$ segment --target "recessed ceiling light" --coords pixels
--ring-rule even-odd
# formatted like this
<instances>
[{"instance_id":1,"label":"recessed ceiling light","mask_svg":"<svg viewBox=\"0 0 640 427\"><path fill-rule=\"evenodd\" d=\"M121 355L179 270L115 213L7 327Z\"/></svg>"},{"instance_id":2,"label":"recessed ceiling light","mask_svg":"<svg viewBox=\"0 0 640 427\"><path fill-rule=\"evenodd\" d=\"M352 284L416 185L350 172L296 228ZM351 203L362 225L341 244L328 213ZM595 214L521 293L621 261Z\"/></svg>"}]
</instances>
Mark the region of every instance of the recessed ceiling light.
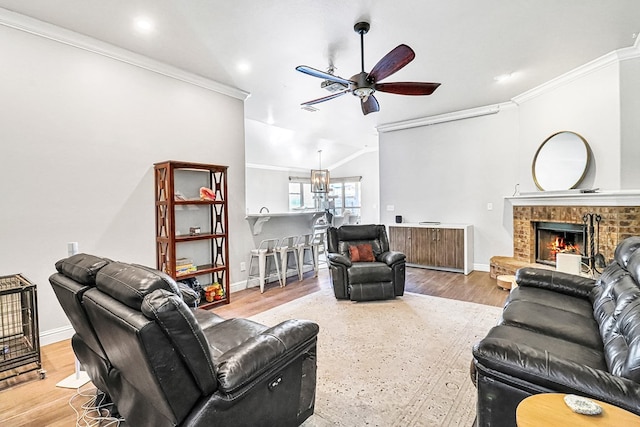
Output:
<instances>
[{"instance_id":1,"label":"recessed ceiling light","mask_svg":"<svg viewBox=\"0 0 640 427\"><path fill-rule=\"evenodd\" d=\"M511 79L514 75L514 73L505 73L507 74L502 74L494 77L494 80L497 82L504 82Z\"/></svg>"},{"instance_id":2,"label":"recessed ceiling light","mask_svg":"<svg viewBox=\"0 0 640 427\"><path fill-rule=\"evenodd\" d=\"M250 72L251 70L251 65L249 62L245 61L239 61L236 66L238 71L244 74L246 74Z\"/></svg>"},{"instance_id":3,"label":"recessed ceiling light","mask_svg":"<svg viewBox=\"0 0 640 427\"><path fill-rule=\"evenodd\" d=\"M149 19L145 17L138 17L134 22L134 26L136 30L140 33L142 33L147 34L152 32L154 28L154 26L153 22Z\"/></svg>"}]
</instances>

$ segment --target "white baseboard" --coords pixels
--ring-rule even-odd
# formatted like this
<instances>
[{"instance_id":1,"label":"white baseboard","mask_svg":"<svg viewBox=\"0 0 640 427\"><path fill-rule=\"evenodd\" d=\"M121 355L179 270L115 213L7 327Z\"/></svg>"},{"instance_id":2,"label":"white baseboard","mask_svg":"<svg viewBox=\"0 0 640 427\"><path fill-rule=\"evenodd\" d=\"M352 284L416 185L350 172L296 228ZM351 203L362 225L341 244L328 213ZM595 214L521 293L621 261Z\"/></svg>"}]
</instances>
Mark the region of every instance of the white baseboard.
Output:
<instances>
[{"instance_id":1,"label":"white baseboard","mask_svg":"<svg viewBox=\"0 0 640 427\"><path fill-rule=\"evenodd\" d=\"M61 341L69 339L73 336L75 332L71 325L53 329L41 332L39 336L40 340L40 345L42 346L55 343Z\"/></svg>"},{"instance_id":2,"label":"white baseboard","mask_svg":"<svg viewBox=\"0 0 640 427\"><path fill-rule=\"evenodd\" d=\"M241 291L249 288L258 287L259 283L257 278L253 278L249 281L249 285L248 287L246 279L241 281L230 284L230 293ZM305 273L313 270L313 266L309 265L305 265L303 269ZM287 278L297 276L297 273L294 271L289 271L287 274ZM274 276L273 278L267 280L267 283L271 283L277 280Z\"/></svg>"},{"instance_id":3,"label":"white baseboard","mask_svg":"<svg viewBox=\"0 0 640 427\"><path fill-rule=\"evenodd\" d=\"M490 266L487 264L474 264L474 270L486 272L490 272Z\"/></svg>"},{"instance_id":4,"label":"white baseboard","mask_svg":"<svg viewBox=\"0 0 640 427\"><path fill-rule=\"evenodd\" d=\"M41 346L51 344L71 338L75 332L71 325L66 326L41 332L39 336ZM241 281L230 284L230 293L232 293L247 289L246 283L246 279ZM258 280L251 280L249 283L251 288L258 286ZM289 272L287 277L297 276L296 272ZM312 266L305 267L305 272L312 271ZM270 281L278 280L274 278Z\"/></svg>"}]
</instances>

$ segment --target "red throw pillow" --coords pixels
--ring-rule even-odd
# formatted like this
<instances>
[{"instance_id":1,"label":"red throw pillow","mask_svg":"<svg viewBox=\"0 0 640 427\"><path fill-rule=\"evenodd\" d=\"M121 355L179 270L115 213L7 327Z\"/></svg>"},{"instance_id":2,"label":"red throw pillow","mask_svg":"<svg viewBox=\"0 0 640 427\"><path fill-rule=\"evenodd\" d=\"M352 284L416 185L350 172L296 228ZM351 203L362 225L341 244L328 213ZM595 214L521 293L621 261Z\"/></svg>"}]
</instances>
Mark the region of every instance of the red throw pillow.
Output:
<instances>
[{"instance_id":1,"label":"red throw pillow","mask_svg":"<svg viewBox=\"0 0 640 427\"><path fill-rule=\"evenodd\" d=\"M349 246L349 248L350 258L352 262L357 262L360 260L359 253L357 246Z\"/></svg>"},{"instance_id":2,"label":"red throw pillow","mask_svg":"<svg viewBox=\"0 0 640 427\"><path fill-rule=\"evenodd\" d=\"M375 262L375 257L373 253L372 246L371 244L359 244L361 245L349 246L350 257L352 262Z\"/></svg>"}]
</instances>

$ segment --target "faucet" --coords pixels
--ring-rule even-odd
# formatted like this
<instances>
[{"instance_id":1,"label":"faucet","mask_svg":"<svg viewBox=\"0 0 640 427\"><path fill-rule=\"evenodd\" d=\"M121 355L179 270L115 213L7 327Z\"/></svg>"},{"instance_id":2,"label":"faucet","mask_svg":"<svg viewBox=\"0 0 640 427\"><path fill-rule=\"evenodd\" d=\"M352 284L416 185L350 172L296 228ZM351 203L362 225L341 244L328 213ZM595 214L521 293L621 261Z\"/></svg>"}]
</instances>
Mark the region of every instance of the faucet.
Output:
<instances>
[{"instance_id":1,"label":"faucet","mask_svg":"<svg viewBox=\"0 0 640 427\"><path fill-rule=\"evenodd\" d=\"M266 213L269 213L269 209L266 207L262 207L259 212L259 213L263 213L263 210L266 210Z\"/></svg>"}]
</instances>

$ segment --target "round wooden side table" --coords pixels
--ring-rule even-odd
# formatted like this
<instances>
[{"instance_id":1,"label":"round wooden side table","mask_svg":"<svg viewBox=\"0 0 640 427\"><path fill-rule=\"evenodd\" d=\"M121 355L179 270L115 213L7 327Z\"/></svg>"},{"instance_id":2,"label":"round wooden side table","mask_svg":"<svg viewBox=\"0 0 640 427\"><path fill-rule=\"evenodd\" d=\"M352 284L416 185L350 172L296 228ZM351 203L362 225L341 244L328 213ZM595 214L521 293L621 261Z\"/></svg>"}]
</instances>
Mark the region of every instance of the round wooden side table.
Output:
<instances>
[{"instance_id":1,"label":"round wooden side table","mask_svg":"<svg viewBox=\"0 0 640 427\"><path fill-rule=\"evenodd\" d=\"M566 394L554 393L544 393L530 396L524 399L518 406L516 410L516 422L518 427L535 427L556 426L569 427L573 426L588 427L623 427L640 426L640 417L632 413L617 407L591 398L604 409L600 415L584 415L573 412L565 403L563 399Z\"/></svg>"},{"instance_id":2,"label":"round wooden side table","mask_svg":"<svg viewBox=\"0 0 640 427\"><path fill-rule=\"evenodd\" d=\"M504 290L510 290L518 284L515 281L515 275L501 275L497 276L497 286Z\"/></svg>"}]
</instances>

